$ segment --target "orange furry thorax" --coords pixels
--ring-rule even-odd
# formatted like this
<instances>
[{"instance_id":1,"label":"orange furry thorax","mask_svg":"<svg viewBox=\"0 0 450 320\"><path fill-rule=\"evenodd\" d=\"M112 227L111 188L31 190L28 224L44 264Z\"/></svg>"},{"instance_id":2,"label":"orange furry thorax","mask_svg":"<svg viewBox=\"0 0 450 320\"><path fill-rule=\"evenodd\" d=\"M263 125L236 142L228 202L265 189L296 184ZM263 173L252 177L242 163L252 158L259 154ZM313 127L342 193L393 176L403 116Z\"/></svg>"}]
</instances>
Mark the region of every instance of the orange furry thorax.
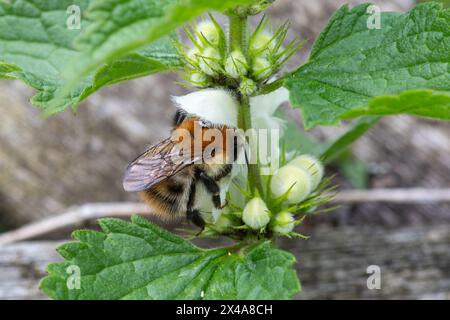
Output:
<instances>
[{"instance_id":1,"label":"orange furry thorax","mask_svg":"<svg viewBox=\"0 0 450 320\"><path fill-rule=\"evenodd\" d=\"M224 161L228 158L227 151L232 148L228 148L230 143L234 143L234 130L222 125L207 127L204 126L199 118L188 118L173 130L172 137L173 141L179 144L188 143L183 147L191 150L191 154L197 154L200 152L204 152L207 148L214 149L214 155L212 156L218 160L222 159Z\"/></svg>"}]
</instances>

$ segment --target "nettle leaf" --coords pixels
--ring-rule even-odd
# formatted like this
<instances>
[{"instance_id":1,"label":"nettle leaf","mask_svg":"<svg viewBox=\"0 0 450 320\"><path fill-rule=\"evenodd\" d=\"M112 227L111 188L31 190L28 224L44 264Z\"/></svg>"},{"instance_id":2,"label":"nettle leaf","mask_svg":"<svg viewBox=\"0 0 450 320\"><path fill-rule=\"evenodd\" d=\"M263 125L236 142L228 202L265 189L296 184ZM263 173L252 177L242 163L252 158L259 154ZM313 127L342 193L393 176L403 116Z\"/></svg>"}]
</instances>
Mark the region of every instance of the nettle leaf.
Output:
<instances>
[{"instance_id":1,"label":"nettle leaf","mask_svg":"<svg viewBox=\"0 0 450 320\"><path fill-rule=\"evenodd\" d=\"M367 13L369 4L358 6L351 10L346 5L338 11L315 43L309 62L287 77L285 83L290 91L290 99L294 105L302 108L304 121L308 128L320 124L329 125L338 124L340 119L355 116L351 110L359 110L357 115L408 113L421 116L448 119L448 105L445 96L450 94L450 10L444 10L440 4L432 3L424 3L405 14L393 13L381 13L381 29L368 29L373 17ZM416 94L421 94L421 106L414 105L414 111L400 107L397 102L407 100L412 108L410 97ZM432 98L429 92L424 90L432 90ZM429 105L430 99L434 103Z\"/></svg>"},{"instance_id":2,"label":"nettle leaf","mask_svg":"<svg viewBox=\"0 0 450 320\"><path fill-rule=\"evenodd\" d=\"M11 0L6 2L0 0L0 78L16 79L21 80L40 92L31 100L36 105L45 109L50 103L55 110L62 110L69 106L76 106L89 95L102 87L130 79L177 68L181 63L177 53L171 42L171 37L167 36L152 44L138 51L133 52L122 58L113 60L108 64L99 63L86 74L81 77L78 84L56 102L55 97L55 91L66 84L62 72L69 63L80 59L81 55L73 46L74 39L79 36L80 32L88 27L89 21L82 15L81 20L81 29L68 29L67 24L71 11L67 12L70 6L75 5L79 7L82 14L86 11L91 1L87 0L60 0L56 1L22 0Z\"/></svg>"},{"instance_id":3,"label":"nettle leaf","mask_svg":"<svg viewBox=\"0 0 450 320\"><path fill-rule=\"evenodd\" d=\"M432 1L441 3L445 6L443 7L450 8L450 0L419 0L419 2L428 2Z\"/></svg>"},{"instance_id":4,"label":"nettle leaf","mask_svg":"<svg viewBox=\"0 0 450 320\"><path fill-rule=\"evenodd\" d=\"M233 0L227 1L217 0L101 0L92 0L87 15L93 22L80 36L77 43L84 53L67 67L64 73L68 83L58 91L58 99L47 106L47 113L53 113L61 111L64 100L68 93L78 87L85 76L95 70L99 64L108 63L129 53L142 48L156 40L170 33L187 22L208 11L215 10L222 11L237 5L251 3L255 0Z\"/></svg>"},{"instance_id":5,"label":"nettle leaf","mask_svg":"<svg viewBox=\"0 0 450 320\"><path fill-rule=\"evenodd\" d=\"M63 244L57 251L65 258L64 262L48 265L49 275L41 281L40 288L52 299L278 299L289 299L299 292L300 286L296 273L292 266L296 259L289 253L273 248L270 242L262 242L248 249L245 253L228 248L205 250L198 248L189 242L158 227L138 216L133 216L131 223L117 219L104 219L99 222L103 232L87 231L76 231L72 236L80 242ZM79 274L79 289L75 286Z\"/></svg>"},{"instance_id":6,"label":"nettle leaf","mask_svg":"<svg viewBox=\"0 0 450 320\"><path fill-rule=\"evenodd\" d=\"M450 120L450 95L443 93L437 93L430 90L411 90L403 92L399 95L395 96L382 96L372 99L367 106L359 108L355 108L343 114L342 118L351 118L368 115L381 116L392 115L400 113L404 113L419 116L446 120Z\"/></svg>"}]
</instances>

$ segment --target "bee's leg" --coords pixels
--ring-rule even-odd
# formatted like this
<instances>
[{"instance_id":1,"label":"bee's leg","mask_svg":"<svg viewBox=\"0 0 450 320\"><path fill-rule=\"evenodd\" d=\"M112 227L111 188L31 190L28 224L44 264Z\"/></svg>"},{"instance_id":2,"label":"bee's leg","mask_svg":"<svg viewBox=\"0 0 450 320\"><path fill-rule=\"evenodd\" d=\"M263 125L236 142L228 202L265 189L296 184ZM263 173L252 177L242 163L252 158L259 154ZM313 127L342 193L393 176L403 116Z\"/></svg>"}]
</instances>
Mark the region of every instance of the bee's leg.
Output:
<instances>
[{"instance_id":1,"label":"bee's leg","mask_svg":"<svg viewBox=\"0 0 450 320\"><path fill-rule=\"evenodd\" d=\"M198 177L200 180L204 185L208 192L212 194L212 201L216 209L222 209L223 207L221 203L220 192L220 188L216 181L205 173L206 172L200 171L198 173Z\"/></svg>"},{"instance_id":2,"label":"bee's leg","mask_svg":"<svg viewBox=\"0 0 450 320\"><path fill-rule=\"evenodd\" d=\"M232 163L224 166L222 172L212 180L217 181L218 181L230 175L232 171L233 167ZM228 201L229 200L225 199L225 203L222 205L218 207L215 208L219 209L222 209L228 205ZM219 201L220 204L221 201ZM220 200L220 196L219 199Z\"/></svg>"},{"instance_id":3,"label":"bee's leg","mask_svg":"<svg viewBox=\"0 0 450 320\"><path fill-rule=\"evenodd\" d=\"M187 211L187 219L195 225L202 229L201 230L202 232L205 227L205 222L200 213L198 210L189 210L191 211Z\"/></svg>"},{"instance_id":4,"label":"bee's leg","mask_svg":"<svg viewBox=\"0 0 450 320\"><path fill-rule=\"evenodd\" d=\"M205 222L202 217L199 211L194 209L193 208L195 201L196 186L194 181L191 183L189 197L187 205L187 209L186 214L188 221L192 222L195 225L201 228L202 232L205 226Z\"/></svg>"}]
</instances>

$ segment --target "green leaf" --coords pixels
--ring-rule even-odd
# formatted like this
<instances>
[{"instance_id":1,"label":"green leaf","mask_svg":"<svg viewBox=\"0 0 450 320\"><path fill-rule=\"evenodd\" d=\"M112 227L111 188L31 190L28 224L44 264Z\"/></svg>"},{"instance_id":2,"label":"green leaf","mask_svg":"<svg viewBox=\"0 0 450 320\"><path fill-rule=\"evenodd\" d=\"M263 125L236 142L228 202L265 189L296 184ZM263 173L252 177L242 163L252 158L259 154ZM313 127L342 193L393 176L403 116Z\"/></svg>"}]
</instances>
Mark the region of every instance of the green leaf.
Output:
<instances>
[{"instance_id":1,"label":"green leaf","mask_svg":"<svg viewBox=\"0 0 450 320\"><path fill-rule=\"evenodd\" d=\"M228 1L218 0L168 0L164 1L156 0L92 0L87 15L92 22L85 30L77 41L78 45L84 53L71 63L64 72L67 84L60 88L55 101L48 105L46 112L50 114L61 111L66 96L83 82L84 77L96 69L98 65L108 63L134 51L142 48L156 40L169 34L179 27L207 11L214 10L222 11L237 5L251 3L255 0L232 0Z\"/></svg>"},{"instance_id":2,"label":"green leaf","mask_svg":"<svg viewBox=\"0 0 450 320\"><path fill-rule=\"evenodd\" d=\"M430 1L442 3L443 4L445 8L450 8L450 0L419 0L419 2L430 2Z\"/></svg>"},{"instance_id":3,"label":"green leaf","mask_svg":"<svg viewBox=\"0 0 450 320\"><path fill-rule=\"evenodd\" d=\"M330 163L338 157L345 151L349 148L348 147L361 137L379 121L379 117L366 117L361 119L360 119L345 133L333 142L329 144L327 148L321 153L320 158L324 163Z\"/></svg>"},{"instance_id":4,"label":"green leaf","mask_svg":"<svg viewBox=\"0 0 450 320\"><path fill-rule=\"evenodd\" d=\"M42 280L40 286L44 293L54 299L202 299L230 299L289 299L299 292L300 287L295 271L292 267L296 259L289 253L273 248L269 241L257 244L246 252L225 248L206 250L196 247L187 241L160 228L135 215L131 223L116 219L104 219L99 222L103 232L87 231L76 231L73 235L79 242L63 244L58 250L66 261L48 265L49 275ZM68 287L72 282L74 274L66 272L70 266L80 269L80 288Z\"/></svg>"},{"instance_id":5,"label":"green leaf","mask_svg":"<svg viewBox=\"0 0 450 320\"><path fill-rule=\"evenodd\" d=\"M17 67L16 67L13 65L8 64L1 62L0 63L0 78L9 79L15 79L10 74L15 71L17 71Z\"/></svg>"},{"instance_id":6,"label":"green leaf","mask_svg":"<svg viewBox=\"0 0 450 320\"><path fill-rule=\"evenodd\" d=\"M381 29L368 29L368 4L358 6L351 10L346 6L342 7L334 16L315 44L309 62L287 77L284 83L290 91L291 103L303 109L303 118L308 128L319 124L330 125L336 124L352 110L364 108L372 103L379 104L380 100L374 98L381 96L396 96L406 91L419 89L431 90L442 99L443 95L450 95L450 10L444 10L440 4L432 3L424 3L405 14L393 13L381 13ZM422 105L420 112L411 113L416 115L448 119L445 113L445 105ZM403 112L400 107L390 114ZM385 107L396 107L394 102Z\"/></svg>"},{"instance_id":7,"label":"green leaf","mask_svg":"<svg viewBox=\"0 0 450 320\"><path fill-rule=\"evenodd\" d=\"M395 96L383 96L377 97L371 100L366 107L356 108L342 115L343 118L351 118L368 115L381 116L392 115L402 113L425 117L447 120L450 120L450 94L438 93L428 90L412 90L403 92L399 95Z\"/></svg>"},{"instance_id":8,"label":"green leaf","mask_svg":"<svg viewBox=\"0 0 450 320\"><path fill-rule=\"evenodd\" d=\"M257 299L290 299L300 291L300 284L295 271L291 268L296 259L290 253L273 248L270 242L267 241L255 247L247 253L245 257L237 255L228 256L218 268L216 272L211 279L209 287L205 292L205 299L236 299L240 300Z\"/></svg>"},{"instance_id":9,"label":"green leaf","mask_svg":"<svg viewBox=\"0 0 450 320\"><path fill-rule=\"evenodd\" d=\"M75 106L88 96L102 87L126 80L159 72L172 70L180 65L180 60L169 36L163 38L159 41L136 52L132 52L128 55L120 59L113 60L108 64L99 63L86 74L81 77L79 83L74 87L63 97L55 102L55 91L66 84L61 71L66 68L68 63L80 59L81 54L71 46L75 38L79 36L80 30L68 29L66 24L69 17L67 10L69 6L76 5L80 7L81 13L85 12L91 0L60 0L56 1L20 0L12 0L8 2L0 1L0 78L18 79L38 90L38 94L32 99L33 104L45 109L50 103L55 110L62 110L69 106ZM82 14L81 19L81 30L88 28L89 22Z\"/></svg>"}]
</instances>

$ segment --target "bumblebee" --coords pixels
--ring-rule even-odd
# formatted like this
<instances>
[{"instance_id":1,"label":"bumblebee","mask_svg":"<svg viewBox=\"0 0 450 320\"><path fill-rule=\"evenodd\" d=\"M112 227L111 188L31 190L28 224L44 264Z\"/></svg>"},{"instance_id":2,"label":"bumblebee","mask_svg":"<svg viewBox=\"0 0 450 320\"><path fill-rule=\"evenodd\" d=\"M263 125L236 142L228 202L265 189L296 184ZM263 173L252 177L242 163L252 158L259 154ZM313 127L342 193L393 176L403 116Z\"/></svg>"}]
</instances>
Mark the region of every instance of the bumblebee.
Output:
<instances>
[{"instance_id":1,"label":"bumblebee","mask_svg":"<svg viewBox=\"0 0 450 320\"><path fill-rule=\"evenodd\" d=\"M235 130L237 114L232 110L224 115L219 112L210 112L214 107L204 103L190 108L182 103L183 107L178 108L174 118L174 126L170 137L151 147L129 164L124 177L123 185L126 192L139 192L140 196L151 208L153 212L164 220L173 220L185 216L190 221L202 229L208 220L217 216L226 205L226 194L232 179L236 174L236 162L241 146L239 137Z\"/></svg>"}]
</instances>

